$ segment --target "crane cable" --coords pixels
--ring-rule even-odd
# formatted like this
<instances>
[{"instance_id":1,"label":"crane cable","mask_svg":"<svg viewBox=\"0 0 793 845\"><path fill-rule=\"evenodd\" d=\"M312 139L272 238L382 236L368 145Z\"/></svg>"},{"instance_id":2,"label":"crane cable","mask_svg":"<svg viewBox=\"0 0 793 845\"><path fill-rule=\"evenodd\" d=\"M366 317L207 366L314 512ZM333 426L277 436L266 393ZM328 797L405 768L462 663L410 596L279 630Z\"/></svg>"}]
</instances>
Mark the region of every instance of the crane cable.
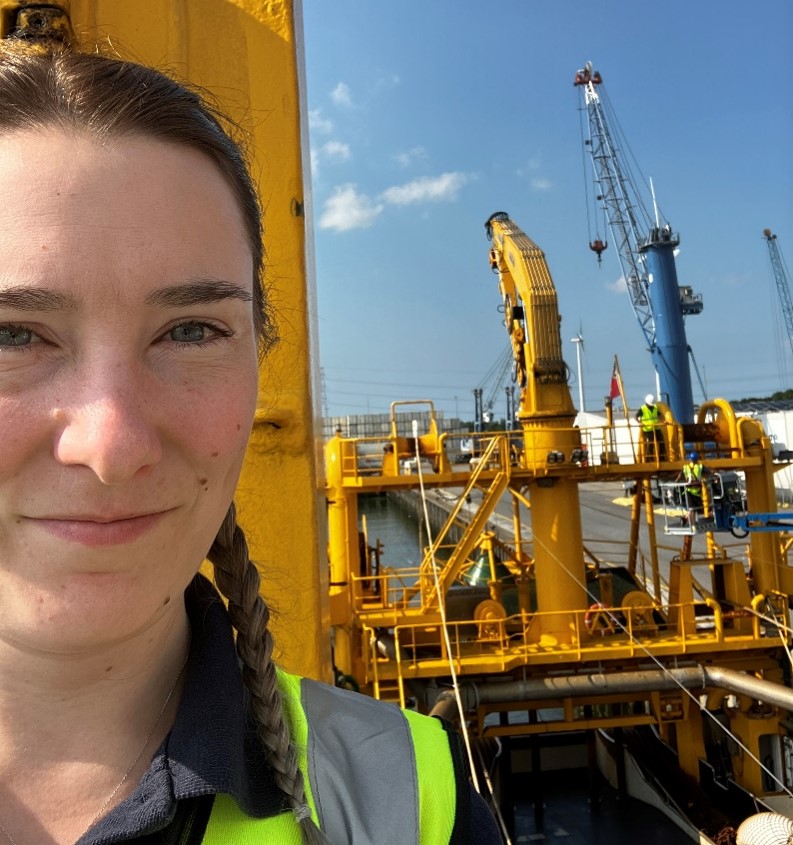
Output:
<instances>
[{"instance_id":1,"label":"crane cable","mask_svg":"<svg viewBox=\"0 0 793 845\"><path fill-rule=\"evenodd\" d=\"M590 215L590 204L595 208L594 196L590 201L589 180L588 178L587 157L585 148L587 140L584 129L584 121L583 114L587 107L580 105L581 100L583 95L579 95L579 124L581 141L582 169L584 182L585 202L587 221L587 236L590 243L592 242L592 229ZM590 144L591 146L591 139L589 139Z\"/></svg>"},{"instance_id":2,"label":"crane cable","mask_svg":"<svg viewBox=\"0 0 793 845\"><path fill-rule=\"evenodd\" d=\"M650 193L649 180L645 176L621 126L616 113L612 105L605 85L601 84L600 89L600 97L604 113L603 117L608 127L615 129L613 141L615 148L621 146L626 153L622 158L621 163L627 174L627 182L631 187L636 203L635 207L640 214L644 226L649 230L656 224L646 205L644 200L637 187L642 186L645 196ZM662 219L666 219L659 206L659 214Z\"/></svg>"},{"instance_id":3,"label":"crane cable","mask_svg":"<svg viewBox=\"0 0 793 845\"><path fill-rule=\"evenodd\" d=\"M587 157L586 146L592 146L591 133L585 133L583 116L587 109L586 105L580 105L584 95L582 90L579 97L579 126L581 142L582 170L584 184L585 202L587 221L587 235L590 248L594 242L601 242L601 238L597 212L598 208L598 201L601 200L600 209L602 216L604 234L608 235L609 227L605 204L602 201L602 197L598 197L593 191L590 197L589 169L586 163L592 160ZM592 184L599 184L599 179L592 165ZM593 242L592 234L592 217L595 221L594 226L595 238Z\"/></svg>"},{"instance_id":4,"label":"crane cable","mask_svg":"<svg viewBox=\"0 0 793 845\"><path fill-rule=\"evenodd\" d=\"M445 604L445 595L442 594L435 555L433 532L431 528L421 460L418 432L418 420L412 420L412 429L415 448L416 465L428 544L430 552L435 590L438 600L441 623L454 694L460 716L461 729L471 772L474 788L481 794L480 787L476 773L470 739L466 723L458 679L452 655L452 646L448 628Z\"/></svg>"},{"instance_id":5,"label":"crane cable","mask_svg":"<svg viewBox=\"0 0 793 845\"><path fill-rule=\"evenodd\" d=\"M463 740L466 750L473 785L478 794L482 794L473 755L473 750L462 701L459 682L452 655L452 647L445 607L445 596L441 590L435 553L433 534L430 522L418 437L418 423L415 419L412 424L419 489L422 504L423 516L431 558L435 592L438 599L444 643L447 655L452 686L457 707ZM495 797L492 781L482 758L481 752L478 748L481 768L490 797L490 803L498 822L507 845L513 845L508 830Z\"/></svg>"}]
</instances>

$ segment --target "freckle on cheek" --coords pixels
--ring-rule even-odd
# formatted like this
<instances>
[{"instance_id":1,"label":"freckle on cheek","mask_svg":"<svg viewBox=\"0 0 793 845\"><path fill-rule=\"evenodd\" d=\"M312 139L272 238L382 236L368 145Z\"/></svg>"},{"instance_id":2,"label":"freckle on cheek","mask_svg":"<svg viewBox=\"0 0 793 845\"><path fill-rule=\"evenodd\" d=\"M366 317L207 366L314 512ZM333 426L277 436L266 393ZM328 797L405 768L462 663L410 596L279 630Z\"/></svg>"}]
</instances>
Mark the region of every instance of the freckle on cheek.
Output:
<instances>
[{"instance_id":1,"label":"freckle on cheek","mask_svg":"<svg viewBox=\"0 0 793 845\"><path fill-rule=\"evenodd\" d=\"M171 600L171 597L167 595L163 602L163 607L169 604Z\"/></svg>"},{"instance_id":2,"label":"freckle on cheek","mask_svg":"<svg viewBox=\"0 0 793 845\"><path fill-rule=\"evenodd\" d=\"M106 667L105 672L110 672L112 669L113 668L112 665Z\"/></svg>"},{"instance_id":3,"label":"freckle on cheek","mask_svg":"<svg viewBox=\"0 0 793 845\"><path fill-rule=\"evenodd\" d=\"M201 477L203 478L199 478L198 483L199 481L199 485L203 486L207 484L208 479L205 477Z\"/></svg>"},{"instance_id":4,"label":"freckle on cheek","mask_svg":"<svg viewBox=\"0 0 793 845\"><path fill-rule=\"evenodd\" d=\"M237 427L237 431L240 431L241 429L241 425L239 424L237 424L236 429Z\"/></svg>"},{"instance_id":5,"label":"freckle on cheek","mask_svg":"<svg viewBox=\"0 0 793 845\"><path fill-rule=\"evenodd\" d=\"M220 452L216 451L211 454L211 457L218 457L219 453Z\"/></svg>"}]
</instances>

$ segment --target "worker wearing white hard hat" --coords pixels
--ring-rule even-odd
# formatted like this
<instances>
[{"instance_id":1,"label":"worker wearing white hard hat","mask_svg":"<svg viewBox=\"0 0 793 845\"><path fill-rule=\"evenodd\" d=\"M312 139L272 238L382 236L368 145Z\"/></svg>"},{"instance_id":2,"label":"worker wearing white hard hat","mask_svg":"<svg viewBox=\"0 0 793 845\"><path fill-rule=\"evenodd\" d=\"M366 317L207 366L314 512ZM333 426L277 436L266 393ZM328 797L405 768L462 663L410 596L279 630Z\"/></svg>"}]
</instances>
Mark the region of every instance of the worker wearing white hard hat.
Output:
<instances>
[{"instance_id":1,"label":"worker wearing white hard hat","mask_svg":"<svg viewBox=\"0 0 793 845\"><path fill-rule=\"evenodd\" d=\"M646 394L644 403L636 413L636 418L641 425L643 440L643 461L666 461L666 446L662 429L663 421L661 417L660 410L655 402L654 394Z\"/></svg>"}]
</instances>

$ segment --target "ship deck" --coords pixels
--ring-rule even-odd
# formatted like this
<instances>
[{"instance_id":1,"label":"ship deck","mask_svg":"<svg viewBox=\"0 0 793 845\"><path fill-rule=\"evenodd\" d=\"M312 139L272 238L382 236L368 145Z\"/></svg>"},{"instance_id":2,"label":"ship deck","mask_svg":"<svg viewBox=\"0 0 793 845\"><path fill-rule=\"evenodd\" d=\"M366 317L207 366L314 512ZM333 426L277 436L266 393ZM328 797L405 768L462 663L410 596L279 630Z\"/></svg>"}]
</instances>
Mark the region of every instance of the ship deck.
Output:
<instances>
[{"instance_id":1,"label":"ship deck","mask_svg":"<svg viewBox=\"0 0 793 845\"><path fill-rule=\"evenodd\" d=\"M512 843L557 843L563 845L630 845L638 841L645 845L692 845L691 838L657 809L631 798L620 799L616 791L605 782L599 789L599 802L591 803L587 771L576 769L556 772L544 772L542 776L542 812L536 812L531 796L531 778L527 775L513 775L512 789L524 796L516 800L515 833Z\"/></svg>"}]
</instances>

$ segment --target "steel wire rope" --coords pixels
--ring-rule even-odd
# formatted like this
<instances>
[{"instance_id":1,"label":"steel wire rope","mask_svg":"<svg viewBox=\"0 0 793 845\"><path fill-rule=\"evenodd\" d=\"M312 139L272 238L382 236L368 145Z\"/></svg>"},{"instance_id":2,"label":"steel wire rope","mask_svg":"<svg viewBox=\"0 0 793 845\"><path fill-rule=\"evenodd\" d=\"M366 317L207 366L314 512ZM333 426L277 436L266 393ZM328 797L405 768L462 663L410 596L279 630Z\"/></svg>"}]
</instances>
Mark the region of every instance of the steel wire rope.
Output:
<instances>
[{"instance_id":1,"label":"steel wire rope","mask_svg":"<svg viewBox=\"0 0 793 845\"><path fill-rule=\"evenodd\" d=\"M506 345L485 374L480 381L477 387L483 389L497 380L502 381L512 357L512 351L510 346ZM507 364L504 363L506 359Z\"/></svg>"},{"instance_id":2,"label":"steel wire rope","mask_svg":"<svg viewBox=\"0 0 793 845\"><path fill-rule=\"evenodd\" d=\"M774 615L769 616L760 612L751 606L741 605L734 602L728 602L733 608L747 613L775 627L792 668L793 668L793 655L783 634L793 634L793 630L784 623L778 620ZM773 615L773 609L767 596L766 599L766 605Z\"/></svg>"},{"instance_id":3,"label":"steel wire rope","mask_svg":"<svg viewBox=\"0 0 793 845\"><path fill-rule=\"evenodd\" d=\"M513 845L511 837L497 803L494 799L495 794L490 773L484 759L481 748L478 744L476 748L483 775L491 797L491 802L505 841L506 845ZM494 763L502 753L501 743L498 741L499 750L494 759Z\"/></svg>"},{"instance_id":4,"label":"steel wire rope","mask_svg":"<svg viewBox=\"0 0 793 845\"><path fill-rule=\"evenodd\" d=\"M657 665L666 676L676 685L694 702L701 712L706 715L723 731L775 782L793 799L793 792L777 775L763 764L742 741L739 737L717 719L715 715L702 705L698 698L668 670L666 666L641 643L619 620L615 615L607 612L606 615L614 625L623 631L638 648L642 650L651 661ZM550 548L541 543L553 560L558 563L563 571L577 584L580 584L573 574ZM590 599L597 603L597 597L583 584L584 590ZM537 542L536 535L533 541Z\"/></svg>"},{"instance_id":5,"label":"steel wire rope","mask_svg":"<svg viewBox=\"0 0 793 845\"><path fill-rule=\"evenodd\" d=\"M584 126L584 113L587 107L580 105L584 95L579 95L579 124L581 143L582 168L585 193L585 202L587 221L587 233L589 242L592 243L592 234L590 216L590 202L594 205L594 198L590 201L590 197L586 150L585 149L587 139L591 147L591 138L585 137Z\"/></svg>"},{"instance_id":6,"label":"steel wire rope","mask_svg":"<svg viewBox=\"0 0 793 845\"><path fill-rule=\"evenodd\" d=\"M766 596L766 605L769 610L773 614L770 621L777 629L781 642L789 661L792 669L793 667L793 655L788 644L785 634L791 633L790 629L785 625L777 622L772 605ZM749 612L754 612L760 619L767 619L764 615L757 612L752 607Z\"/></svg>"},{"instance_id":7,"label":"steel wire rope","mask_svg":"<svg viewBox=\"0 0 793 845\"><path fill-rule=\"evenodd\" d=\"M589 182L589 169L587 165L588 159L586 149L587 143L592 148L591 133L587 133L588 137L585 135L583 114L588 111L585 104L581 105L583 98L583 91L579 99L579 125L581 141L582 171L585 195L585 204L587 219L587 230L588 242L591 248L593 243L591 218L595 219L594 229L596 240L601 241L600 228L597 217L597 199L593 190L590 197ZM609 227L605 204L601 204L600 209L602 215L604 232L608 233ZM593 164L591 173L593 185L600 181L595 171ZM598 263L600 263L600 257L598 253ZM587 120L587 128L590 126Z\"/></svg>"},{"instance_id":8,"label":"steel wire rope","mask_svg":"<svg viewBox=\"0 0 793 845\"><path fill-rule=\"evenodd\" d=\"M438 602L444 641L449 661L449 667L455 699L460 717L461 730L471 771L473 784L477 792L481 795L481 790L475 768L472 749L464 712L458 679L452 655L451 639L449 635L445 604L445 597L441 592L437 564L435 556L433 533L431 527L421 461L418 432L418 422L414 419L412 427L415 450L416 466L428 545L430 552L434 583Z\"/></svg>"},{"instance_id":9,"label":"steel wire rope","mask_svg":"<svg viewBox=\"0 0 793 845\"><path fill-rule=\"evenodd\" d=\"M649 229L653 227L654 222L638 189L639 184L643 187L646 193L650 194L649 181L645 176L623 130L607 91L603 85L600 92L604 110L607 115L608 126L613 126L615 130L615 152L617 147L622 147L625 154L622 159L632 193L643 222ZM666 219L659 206L659 214L664 220Z\"/></svg>"}]
</instances>

